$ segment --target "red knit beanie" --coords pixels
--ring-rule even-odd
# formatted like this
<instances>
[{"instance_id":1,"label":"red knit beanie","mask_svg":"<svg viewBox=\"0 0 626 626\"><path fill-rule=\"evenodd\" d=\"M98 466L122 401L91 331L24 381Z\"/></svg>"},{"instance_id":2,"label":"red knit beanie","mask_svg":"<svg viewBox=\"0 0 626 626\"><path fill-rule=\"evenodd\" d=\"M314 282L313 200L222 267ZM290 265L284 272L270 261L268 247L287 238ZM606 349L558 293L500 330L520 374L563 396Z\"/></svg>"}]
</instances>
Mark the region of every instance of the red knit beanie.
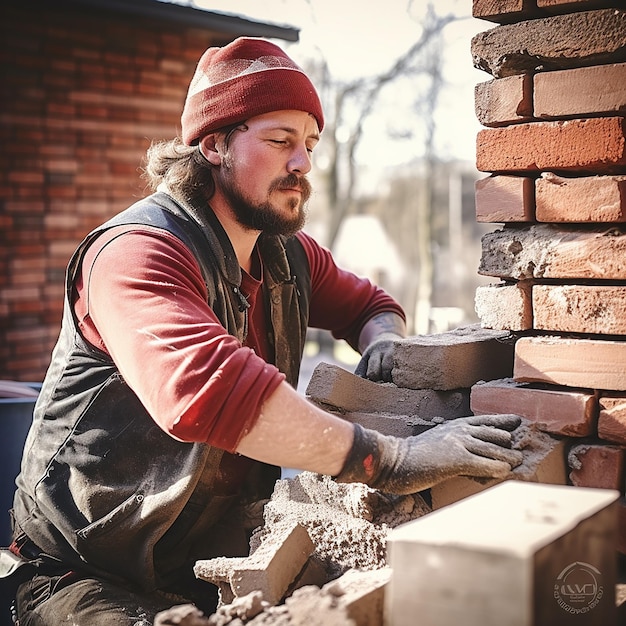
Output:
<instances>
[{"instance_id":1,"label":"red knit beanie","mask_svg":"<svg viewBox=\"0 0 626 626\"><path fill-rule=\"evenodd\" d=\"M189 88L181 119L183 143L194 146L206 134L221 128L244 121L254 116L278 110L301 110L312 114L316 119L320 132L324 124L322 107L317 93L313 85L302 69L291 60L278 46L264 39L242 37L221 48L217 47L209 48L200 59Z\"/></svg>"}]
</instances>

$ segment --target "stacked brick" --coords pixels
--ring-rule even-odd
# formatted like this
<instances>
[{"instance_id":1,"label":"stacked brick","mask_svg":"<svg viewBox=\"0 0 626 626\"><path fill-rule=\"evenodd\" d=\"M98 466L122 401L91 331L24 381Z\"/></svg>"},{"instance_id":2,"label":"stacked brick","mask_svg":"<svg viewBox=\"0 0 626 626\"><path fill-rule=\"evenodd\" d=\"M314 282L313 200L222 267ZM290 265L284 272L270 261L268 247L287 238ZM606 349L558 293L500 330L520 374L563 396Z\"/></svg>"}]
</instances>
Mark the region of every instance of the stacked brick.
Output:
<instances>
[{"instance_id":1,"label":"stacked brick","mask_svg":"<svg viewBox=\"0 0 626 626\"><path fill-rule=\"evenodd\" d=\"M470 404L474 413L517 413L536 423L540 429L568 440L569 480L573 485L616 489L621 492L622 519L626 519L625 479L626 429L626 14L621 3L578 0L473 0L473 16L498 24L475 36L471 43L474 64L494 77L475 86L476 115L484 127L477 136L477 169L490 174L476 183L476 210L478 222L503 223L502 227L483 237L479 273L501 281L477 288L476 310L484 328L513 331L516 336L513 377L477 384L471 389ZM626 554L626 524L622 523L619 549Z\"/></svg>"},{"instance_id":2,"label":"stacked brick","mask_svg":"<svg viewBox=\"0 0 626 626\"><path fill-rule=\"evenodd\" d=\"M0 23L0 63L3 95L0 116L0 363L0 378L28 381L42 380L60 327L65 267L76 245L92 228L146 194L138 172L145 151L152 139L169 139L177 134L181 106L197 59L207 46L232 39L233 35L207 31L205 27L175 26L164 20L137 15L121 15L116 9L78 7L68 3L11 3L2 3Z\"/></svg>"}]
</instances>

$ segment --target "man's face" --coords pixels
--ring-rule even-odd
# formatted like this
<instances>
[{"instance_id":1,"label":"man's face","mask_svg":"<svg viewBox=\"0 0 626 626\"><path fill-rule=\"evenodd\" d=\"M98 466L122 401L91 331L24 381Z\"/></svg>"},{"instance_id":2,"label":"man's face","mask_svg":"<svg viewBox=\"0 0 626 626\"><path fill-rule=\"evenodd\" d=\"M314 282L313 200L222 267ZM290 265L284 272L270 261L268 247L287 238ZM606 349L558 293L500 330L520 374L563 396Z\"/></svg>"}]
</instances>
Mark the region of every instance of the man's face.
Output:
<instances>
[{"instance_id":1,"label":"man's face","mask_svg":"<svg viewBox=\"0 0 626 626\"><path fill-rule=\"evenodd\" d=\"M306 218L305 206L311 192L311 186L305 176L311 170L311 154L319 139L317 120L305 112L292 110L272 112L252 118L231 134L215 178L217 190L226 200L238 222L248 229L274 234L291 235L302 228Z\"/></svg>"}]
</instances>

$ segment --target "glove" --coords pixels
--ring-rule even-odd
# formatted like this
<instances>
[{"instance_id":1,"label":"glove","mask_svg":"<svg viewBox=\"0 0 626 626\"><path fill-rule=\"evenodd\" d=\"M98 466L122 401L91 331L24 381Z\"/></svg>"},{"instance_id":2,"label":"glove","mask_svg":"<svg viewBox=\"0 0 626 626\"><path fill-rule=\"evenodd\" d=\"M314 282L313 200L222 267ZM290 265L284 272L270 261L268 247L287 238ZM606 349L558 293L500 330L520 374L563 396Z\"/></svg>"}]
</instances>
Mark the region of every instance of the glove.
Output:
<instances>
[{"instance_id":1,"label":"glove","mask_svg":"<svg viewBox=\"0 0 626 626\"><path fill-rule=\"evenodd\" d=\"M358 376L375 381L392 382L393 356L393 347L395 342L403 338L395 333L381 333L366 349L363 353L361 359L356 368L354 373Z\"/></svg>"},{"instance_id":2,"label":"glove","mask_svg":"<svg viewBox=\"0 0 626 626\"><path fill-rule=\"evenodd\" d=\"M511 449L511 432L522 422L518 415L503 414L473 416L448 420L419 435L403 438L383 435L355 424L354 441L341 472L334 479L339 482L361 482L386 493L406 495L421 491L449 478L461 475L488 478L498 478L506 476L511 469L521 464L523 457L520 451Z\"/></svg>"}]
</instances>

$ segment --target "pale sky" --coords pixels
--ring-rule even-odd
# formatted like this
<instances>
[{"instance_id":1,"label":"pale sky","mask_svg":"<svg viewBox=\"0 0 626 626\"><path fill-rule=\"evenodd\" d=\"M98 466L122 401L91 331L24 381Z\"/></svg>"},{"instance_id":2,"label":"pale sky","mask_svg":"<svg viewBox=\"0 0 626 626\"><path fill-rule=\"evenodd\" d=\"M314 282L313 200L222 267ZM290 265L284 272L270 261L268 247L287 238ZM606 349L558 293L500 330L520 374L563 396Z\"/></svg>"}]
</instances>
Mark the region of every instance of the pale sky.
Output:
<instances>
[{"instance_id":1,"label":"pale sky","mask_svg":"<svg viewBox=\"0 0 626 626\"><path fill-rule=\"evenodd\" d=\"M195 0L196 5L212 10L235 14L258 20L300 28L300 43L277 42L300 64L317 46L329 62L333 75L345 78L374 74L388 68L418 37L416 25L407 14L407 0L386 0L382 3L362 0ZM438 0L434 3L439 15L450 13L465 19L447 26L445 31L444 76L447 84L440 96L437 120L436 146L439 157L475 161L475 138L480 126L474 114L474 85L492 78L487 74L473 68L470 47L471 36L496 25L470 17L472 0ZM388 97L388 112L372 119L367 127L361 153L373 167L402 164L416 157L416 141L394 142L390 144L387 138L387 130L403 117L403 103L409 107L408 94L402 93ZM414 13L423 10L426 5L425 0L414 0Z\"/></svg>"}]
</instances>

